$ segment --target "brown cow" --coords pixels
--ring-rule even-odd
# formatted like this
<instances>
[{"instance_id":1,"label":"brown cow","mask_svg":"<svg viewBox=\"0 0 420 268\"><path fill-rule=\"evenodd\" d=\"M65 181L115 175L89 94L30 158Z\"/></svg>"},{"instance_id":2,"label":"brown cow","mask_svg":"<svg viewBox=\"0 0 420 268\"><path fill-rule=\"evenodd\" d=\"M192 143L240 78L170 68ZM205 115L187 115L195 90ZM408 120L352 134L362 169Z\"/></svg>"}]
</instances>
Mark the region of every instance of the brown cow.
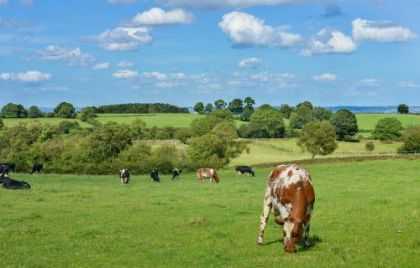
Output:
<instances>
[{"instance_id":1,"label":"brown cow","mask_svg":"<svg viewBox=\"0 0 420 268\"><path fill-rule=\"evenodd\" d=\"M201 168L197 170L197 177L200 182L202 182L206 179L210 179L211 183L212 182L220 183L220 179L215 169L209 168Z\"/></svg>"},{"instance_id":2,"label":"brown cow","mask_svg":"<svg viewBox=\"0 0 420 268\"><path fill-rule=\"evenodd\" d=\"M284 248L286 252L296 252L296 244L301 243L305 246L309 246L309 239L310 221L315 199L315 193L309 173L305 170L296 165L278 165L270 174L269 179L265 194L264 200L263 211L260 220L260 225L257 243L262 245L263 241L264 231L271 211L273 211L275 217L275 221L279 224L283 226Z\"/></svg>"}]
</instances>

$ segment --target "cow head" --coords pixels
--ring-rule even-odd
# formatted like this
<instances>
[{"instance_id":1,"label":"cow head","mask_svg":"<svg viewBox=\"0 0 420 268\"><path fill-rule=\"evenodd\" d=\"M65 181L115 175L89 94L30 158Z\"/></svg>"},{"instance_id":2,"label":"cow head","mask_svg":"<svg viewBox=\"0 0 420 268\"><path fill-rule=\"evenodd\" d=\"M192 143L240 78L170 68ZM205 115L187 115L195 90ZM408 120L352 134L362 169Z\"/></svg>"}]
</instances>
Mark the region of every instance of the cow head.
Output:
<instances>
[{"instance_id":1,"label":"cow head","mask_svg":"<svg viewBox=\"0 0 420 268\"><path fill-rule=\"evenodd\" d=\"M303 233L303 225L302 221L297 221L294 219L290 219L285 222L284 227L283 233L284 235L284 250L289 253L293 253L297 251L297 250L296 246L302 241Z\"/></svg>"},{"instance_id":2,"label":"cow head","mask_svg":"<svg viewBox=\"0 0 420 268\"><path fill-rule=\"evenodd\" d=\"M120 177L122 178L130 176L129 175L129 173L128 169L124 169L120 170Z\"/></svg>"}]
</instances>

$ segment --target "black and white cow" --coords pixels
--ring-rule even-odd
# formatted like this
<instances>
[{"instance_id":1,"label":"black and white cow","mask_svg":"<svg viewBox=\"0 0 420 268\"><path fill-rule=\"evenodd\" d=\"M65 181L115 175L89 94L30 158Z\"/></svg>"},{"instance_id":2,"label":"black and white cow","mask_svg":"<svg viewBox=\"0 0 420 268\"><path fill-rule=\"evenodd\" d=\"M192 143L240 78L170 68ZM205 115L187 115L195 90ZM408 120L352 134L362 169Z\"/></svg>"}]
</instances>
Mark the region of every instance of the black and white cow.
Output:
<instances>
[{"instance_id":1,"label":"black and white cow","mask_svg":"<svg viewBox=\"0 0 420 268\"><path fill-rule=\"evenodd\" d=\"M123 169L121 170L120 171L120 179L122 184L128 184L130 180L130 174L128 170L129 169Z\"/></svg>"},{"instance_id":2,"label":"black and white cow","mask_svg":"<svg viewBox=\"0 0 420 268\"><path fill-rule=\"evenodd\" d=\"M10 173L8 172L15 172L16 168L16 164L12 163L0 163L0 176L2 175L6 175Z\"/></svg>"},{"instance_id":3,"label":"black and white cow","mask_svg":"<svg viewBox=\"0 0 420 268\"><path fill-rule=\"evenodd\" d=\"M13 190L25 189L29 189L31 188L30 184L24 181L19 181L11 179L8 175L0 176L0 184L2 184L3 188Z\"/></svg>"},{"instance_id":4,"label":"black and white cow","mask_svg":"<svg viewBox=\"0 0 420 268\"><path fill-rule=\"evenodd\" d=\"M158 169L155 168L151 171L150 176L154 182L160 182L160 178Z\"/></svg>"},{"instance_id":5,"label":"black and white cow","mask_svg":"<svg viewBox=\"0 0 420 268\"><path fill-rule=\"evenodd\" d=\"M31 174L38 173L38 174L41 173L44 167L43 164L35 163L34 165L33 163Z\"/></svg>"},{"instance_id":6,"label":"black and white cow","mask_svg":"<svg viewBox=\"0 0 420 268\"><path fill-rule=\"evenodd\" d=\"M245 174L252 175L254 178L255 174L255 173L252 167L248 166L237 166L235 169L238 174L243 175Z\"/></svg>"},{"instance_id":7,"label":"black and white cow","mask_svg":"<svg viewBox=\"0 0 420 268\"><path fill-rule=\"evenodd\" d=\"M174 180L181 175L182 171L182 169L180 169L174 168L172 171L172 180Z\"/></svg>"}]
</instances>

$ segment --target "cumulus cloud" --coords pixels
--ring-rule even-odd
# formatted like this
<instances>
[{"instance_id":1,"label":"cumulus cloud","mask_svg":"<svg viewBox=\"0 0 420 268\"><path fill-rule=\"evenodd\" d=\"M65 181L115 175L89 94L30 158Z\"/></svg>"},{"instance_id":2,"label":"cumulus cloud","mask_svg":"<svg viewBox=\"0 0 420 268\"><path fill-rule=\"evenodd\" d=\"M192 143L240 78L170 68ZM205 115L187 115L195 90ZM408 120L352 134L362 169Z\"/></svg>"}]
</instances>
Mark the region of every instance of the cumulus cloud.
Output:
<instances>
[{"instance_id":1,"label":"cumulus cloud","mask_svg":"<svg viewBox=\"0 0 420 268\"><path fill-rule=\"evenodd\" d=\"M144 78L151 79L161 80L165 80L169 77L166 74L158 72L145 72L142 74Z\"/></svg>"},{"instance_id":2,"label":"cumulus cloud","mask_svg":"<svg viewBox=\"0 0 420 268\"><path fill-rule=\"evenodd\" d=\"M35 70L30 71L18 73L0 73L0 80L9 81L17 81L27 83L39 83L41 82L50 80L52 76L48 73L43 73L39 71Z\"/></svg>"},{"instance_id":3,"label":"cumulus cloud","mask_svg":"<svg viewBox=\"0 0 420 268\"><path fill-rule=\"evenodd\" d=\"M106 62L102 62L104 63L99 63L94 65L93 68L95 70L100 70L109 69L110 67L110 63Z\"/></svg>"},{"instance_id":4,"label":"cumulus cloud","mask_svg":"<svg viewBox=\"0 0 420 268\"><path fill-rule=\"evenodd\" d=\"M380 81L378 79L374 78L367 78L360 80L359 83L361 86L370 87L379 87L380 85Z\"/></svg>"},{"instance_id":5,"label":"cumulus cloud","mask_svg":"<svg viewBox=\"0 0 420 268\"><path fill-rule=\"evenodd\" d=\"M321 74L319 75L313 76L313 80L318 81L334 81L338 78L337 77L335 74L329 73L323 73L325 74Z\"/></svg>"},{"instance_id":6,"label":"cumulus cloud","mask_svg":"<svg viewBox=\"0 0 420 268\"><path fill-rule=\"evenodd\" d=\"M129 69L125 70L120 70L116 72L112 73L113 77L120 79L131 79L135 78L139 76L138 72L133 70L128 70Z\"/></svg>"},{"instance_id":7,"label":"cumulus cloud","mask_svg":"<svg viewBox=\"0 0 420 268\"><path fill-rule=\"evenodd\" d=\"M113 4L133 4L137 2L137 0L108 0L108 3Z\"/></svg>"},{"instance_id":8,"label":"cumulus cloud","mask_svg":"<svg viewBox=\"0 0 420 268\"><path fill-rule=\"evenodd\" d=\"M83 53L80 48L71 49L53 45L51 45L37 52L38 56L43 60L58 61L62 61L66 62L70 65L88 66L92 64L96 61L94 57L87 53Z\"/></svg>"},{"instance_id":9,"label":"cumulus cloud","mask_svg":"<svg viewBox=\"0 0 420 268\"><path fill-rule=\"evenodd\" d=\"M134 66L134 63L129 61L122 61L118 63L117 66L123 68L128 68Z\"/></svg>"},{"instance_id":10,"label":"cumulus cloud","mask_svg":"<svg viewBox=\"0 0 420 268\"><path fill-rule=\"evenodd\" d=\"M193 18L192 14L182 9L177 9L166 11L160 8L153 8L149 10L138 14L133 18L132 22L137 25L143 25L154 26L158 25L179 24L187 24L192 22Z\"/></svg>"},{"instance_id":11,"label":"cumulus cloud","mask_svg":"<svg viewBox=\"0 0 420 268\"><path fill-rule=\"evenodd\" d=\"M114 51L124 51L135 50L139 48L139 46L152 42L152 38L149 28L143 27L118 27L111 30L107 30L100 34L95 38L99 43L105 50Z\"/></svg>"},{"instance_id":12,"label":"cumulus cloud","mask_svg":"<svg viewBox=\"0 0 420 268\"><path fill-rule=\"evenodd\" d=\"M348 54L354 52L357 48L356 44L351 37L347 36L343 33L339 31L333 30L329 30L324 28L314 37L310 40L307 46L303 51L303 55L309 56L315 54L326 54L337 53Z\"/></svg>"},{"instance_id":13,"label":"cumulus cloud","mask_svg":"<svg viewBox=\"0 0 420 268\"><path fill-rule=\"evenodd\" d=\"M353 38L357 41L364 41L391 42L404 42L416 38L416 34L409 29L398 25L393 24L389 22L379 22L366 20L359 18L352 22L353 28Z\"/></svg>"},{"instance_id":14,"label":"cumulus cloud","mask_svg":"<svg viewBox=\"0 0 420 268\"><path fill-rule=\"evenodd\" d=\"M247 58L240 61L238 65L241 68L254 68L258 67L261 63L262 62L260 58L252 57L251 58Z\"/></svg>"},{"instance_id":15,"label":"cumulus cloud","mask_svg":"<svg viewBox=\"0 0 420 268\"><path fill-rule=\"evenodd\" d=\"M252 15L242 12L234 11L223 16L222 20L219 25L223 32L228 35L232 42L237 45L250 46L268 46L291 47L301 42L302 38L300 35L287 32L280 28L276 28L266 25L264 21Z\"/></svg>"},{"instance_id":16,"label":"cumulus cloud","mask_svg":"<svg viewBox=\"0 0 420 268\"><path fill-rule=\"evenodd\" d=\"M161 3L171 6L178 6L198 8L222 8L227 7L240 8L258 6L271 6L287 4L299 3L305 0L160 0Z\"/></svg>"}]
</instances>

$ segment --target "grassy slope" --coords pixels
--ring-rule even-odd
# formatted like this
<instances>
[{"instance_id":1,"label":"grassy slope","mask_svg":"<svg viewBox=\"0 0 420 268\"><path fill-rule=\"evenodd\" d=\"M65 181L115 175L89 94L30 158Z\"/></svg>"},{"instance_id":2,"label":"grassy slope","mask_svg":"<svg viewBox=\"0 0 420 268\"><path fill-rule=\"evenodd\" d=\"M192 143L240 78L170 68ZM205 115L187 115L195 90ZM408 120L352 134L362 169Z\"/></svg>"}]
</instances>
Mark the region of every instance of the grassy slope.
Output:
<instances>
[{"instance_id":1,"label":"grassy slope","mask_svg":"<svg viewBox=\"0 0 420 268\"><path fill-rule=\"evenodd\" d=\"M231 171L221 171L222 183L218 185L198 184L192 174L184 175L180 181L172 182L166 177L161 185L152 184L144 177L135 177L131 186L121 186L115 177L62 176L46 175L32 177L21 175L16 177L29 179L33 186L33 190L26 192L10 192L0 189L0 216L0 256L2 267L219 267L395 267L416 267L420 261L420 230L417 225L420 220L420 181L418 177L419 161L396 160L325 165L308 165L318 194L311 232L322 240L309 250L293 255L284 254L279 240L281 232L271 219L266 234L266 246L256 246L255 241L267 170L257 170L257 178L239 177Z\"/></svg>"},{"instance_id":2,"label":"grassy slope","mask_svg":"<svg viewBox=\"0 0 420 268\"><path fill-rule=\"evenodd\" d=\"M359 128L362 132L369 132L373 131L376 125L376 124L380 119L388 117L394 117L401 121L404 127L407 127L415 125L420 125L420 116L418 115L411 115L389 114L357 114L357 116Z\"/></svg>"}]
</instances>

